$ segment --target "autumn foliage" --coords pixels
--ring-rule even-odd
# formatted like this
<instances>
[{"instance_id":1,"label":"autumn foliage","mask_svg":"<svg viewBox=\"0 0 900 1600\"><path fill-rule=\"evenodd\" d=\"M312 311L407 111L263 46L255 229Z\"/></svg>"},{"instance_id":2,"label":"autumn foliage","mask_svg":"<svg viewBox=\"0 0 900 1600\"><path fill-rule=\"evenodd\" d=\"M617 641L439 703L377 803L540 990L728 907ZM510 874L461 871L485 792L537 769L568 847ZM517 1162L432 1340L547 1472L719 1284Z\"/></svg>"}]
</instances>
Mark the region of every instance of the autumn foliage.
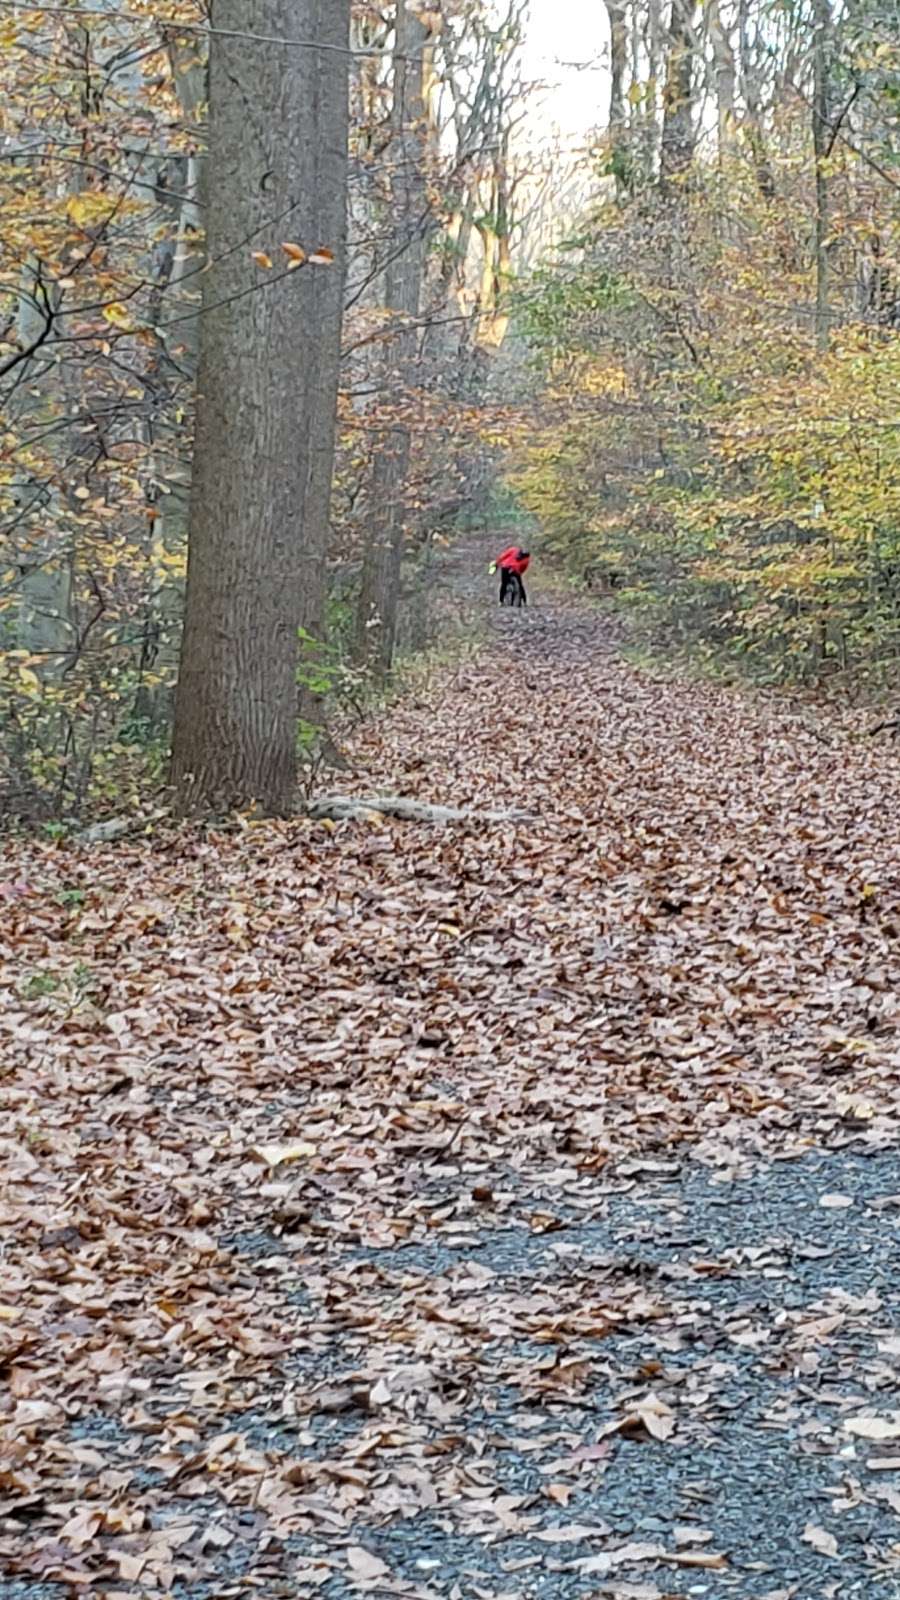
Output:
<instances>
[{"instance_id":1,"label":"autumn foliage","mask_svg":"<svg viewBox=\"0 0 900 1600\"><path fill-rule=\"evenodd\" d=\"M807 78L777 78L770 84L769 119L762 128L744 105L712 158L699 146L674 195L660 196L642 169L632 168L629 184L593 203L563 249L519 290L520 319L543 383L542 395L516 457L511 482L546 529L549 544L579 576L615 576L621 602L648 635L768 681L833 679L868 690L892 682L900 641L900 488L896 187L892 165L896 46L864 12L833 40L829 150L824 172L829 200L826 300L820 305L812 224L817 206ZM794 38L810 73L816 34L801 32Z\"/></svg>"}]
</instances>

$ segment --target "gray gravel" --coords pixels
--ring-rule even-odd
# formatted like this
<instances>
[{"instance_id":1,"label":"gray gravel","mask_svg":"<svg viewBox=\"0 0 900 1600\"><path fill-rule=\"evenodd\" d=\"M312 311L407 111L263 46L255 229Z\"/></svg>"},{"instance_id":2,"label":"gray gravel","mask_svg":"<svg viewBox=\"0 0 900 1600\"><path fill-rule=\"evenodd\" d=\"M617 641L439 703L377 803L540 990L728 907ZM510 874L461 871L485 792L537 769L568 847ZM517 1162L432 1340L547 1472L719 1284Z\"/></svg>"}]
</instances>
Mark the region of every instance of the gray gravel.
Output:
<instances>
[{"instance_id":1,"label":"gray gravel","mask_svg":"<svg viewBox=\"0 0 900 1600\"><path fill-rule=\"evenodd\" d=\"M841 1426L846 1416L866 1409L885 1414L897 1403L896 1340L900 1302L900 1154L884 1152L815 1154L755 1169L731 1182L699 1166L530 1194L514 1192L503 1218L456 1247L444 1241L377 1251L347 1248L346 1263L359 1271L361 1299L382 1296L387 1307L419 1292L447 1305L464 1293L467 1316L483 1326L477 1363L434 1351L423 1358L383 1336L343 1327L323 1341L315 1295L288 1269L284 1278L285 1310L298 1334L281 1376L228 1417L209 1416L210 1436L232 1426L273 1459L353 1468L361 1445L376 1441L364 1469L386 1477L413 1458L472 1475L489 1487L486 1501L517 1496L508 1525L445 1486L432 1506L358 1507L352 1528L271 1543L260 1580L260 1520L255 1512L171 1496L171 1513L227 1520L231 1543L206 1553L214 1575L175 1587L176 1600L217 1600L229 1594L317 1595L344 1600L363 1592L347 1570L347 1546L362 1547L384 1563L384 1575L370 1592L500 1600L600 1596L659 1595L712 1600L779 1595L792 1600L898 1600L900 1589L900 1444L869 1444ZM446 1410L435 1415L412 1401L384 1415L361 1402L284 1416L284 1387L303 1397L365 1373L393 1373L412 1358L434 1373ZM643 1297L613 1332L567 1336L558 1346L512 1327L491 1331L500 1309L549 1285L560 1306ZM602 1459L554 1469L550 1464L596 1442L632 1399L650 1389L672 1406L676 1429L665 1441L612 1434ZM578 1565L632 1542L676 1549L676 1527L702 1529L702 1550L723 1552L729 1565L718 1571L631 1560L600 1573ZM73 1420L70 1437L102 1444L111 1459L134 1459L135 1441L113 1410ZM300 1244L258 1232L229 1240L249 1264L271 1257L289 1261ZM0 1600L59 1600L67 1586L0 1579ZM580 1380L570 1388L541 1385L555 1358L581 1362ZM836 1540L837 1555L822 1553L802 1537L810 1525ZM547 1485L560 1479L568 1488L565 1506L547 1497ZM554 1220L550 1231L536 1233L529 1219L537 1209ZM163 1388L147 1402L163 1417L172 1406ZM797 1325L824 1318L826 1331L811 1340Z\"/></svg>"}]
</instances>

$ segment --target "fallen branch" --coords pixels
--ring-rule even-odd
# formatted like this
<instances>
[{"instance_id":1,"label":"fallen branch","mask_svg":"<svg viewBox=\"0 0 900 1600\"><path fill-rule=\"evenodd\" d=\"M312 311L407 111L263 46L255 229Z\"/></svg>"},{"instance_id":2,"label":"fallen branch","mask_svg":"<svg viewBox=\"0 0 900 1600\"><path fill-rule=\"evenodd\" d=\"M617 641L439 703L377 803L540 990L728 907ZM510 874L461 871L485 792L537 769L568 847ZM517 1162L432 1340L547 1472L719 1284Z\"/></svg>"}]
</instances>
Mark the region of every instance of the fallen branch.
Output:
<instances>
[{"instance_id":1,"label":"fallen branch","mask_svg":"<svg viewBox=\"0 0 900 1600\"><path fill-rule=\"evenodd\" d=\"M109 843L137 830L140 826L140 822L133 819L117 818L94 824L82 830L75 836L78 843L88 845Z\"/></svg>"},{"instance_id":2,"label":"fallen branch","mask_svg":"<svg viewBox=\"0 0 900 1600\"><path fill-rule=\"evenodd\" d=\"M310 800L303 808L304 814L315 820L367 820L373 816L390 817L405 821L442 825L457 823L494 824L527 823L536 820L534 814L517 808L501 810L461 808L427 804L399 796L360 797L333 795ZM103 845L140 833L146 833L149 826L167 815L164 810L149 815L116 818L94 824L74 834L77 842L84 845Z\"/></svg>"},{"instance_id":3,"label":"fallen branch","mask_svg":"<svg viewBox=\"0 0 900 1600\"><path fill-rule=\"evenodd\" d=\"M110 843L124 837L139 834L147 834L150 828L167 817L169 813L164 809L159 809L151 813L146 813L123 818L115 818L93 824L75 833L74 838L77 843L88 845L96 845Z\"/></svg>"},{"instance_id":4,"label":"fallen branch","mask_svg":"<svg viewBox=\"0 0 900 1600\"><path fill-rule=\"evenodd\" d=\"M533 814L517 809L499 810L463 809L439 805L425 804L408 798L393 796L361 797L330 795L311 800L306 808L307 815L316 820L365 820L373 815L394 817L400 820L425 822L435 824L464 823L497 823L526 822L535 820Z\"/></svg>"}]
</instances>

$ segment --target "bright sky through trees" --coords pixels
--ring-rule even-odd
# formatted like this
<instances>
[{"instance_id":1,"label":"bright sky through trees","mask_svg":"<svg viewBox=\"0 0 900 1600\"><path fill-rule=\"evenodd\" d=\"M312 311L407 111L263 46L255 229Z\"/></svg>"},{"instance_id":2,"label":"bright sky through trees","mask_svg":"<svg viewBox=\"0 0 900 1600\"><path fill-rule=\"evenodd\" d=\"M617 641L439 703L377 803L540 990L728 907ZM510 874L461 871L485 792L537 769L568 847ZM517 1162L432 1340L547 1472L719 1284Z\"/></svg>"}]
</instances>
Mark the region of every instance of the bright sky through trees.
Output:
<instances>
[{"instance_id":1,"label":"bright sky through trees","mask_svg":"<svg viewBox=\"0 0 900 1600\"><path fill-rule=\"evenodd\" d=\"M547 90L536 103L532 114L535 124L544 127L548 133L556 126L566 139L576 139L604 119L607 91L607 72L608 30L605 13L600 4L589 4L587 0L532 0L523 63L526 76L546 82Z\"/></svg>"}]
</instances>

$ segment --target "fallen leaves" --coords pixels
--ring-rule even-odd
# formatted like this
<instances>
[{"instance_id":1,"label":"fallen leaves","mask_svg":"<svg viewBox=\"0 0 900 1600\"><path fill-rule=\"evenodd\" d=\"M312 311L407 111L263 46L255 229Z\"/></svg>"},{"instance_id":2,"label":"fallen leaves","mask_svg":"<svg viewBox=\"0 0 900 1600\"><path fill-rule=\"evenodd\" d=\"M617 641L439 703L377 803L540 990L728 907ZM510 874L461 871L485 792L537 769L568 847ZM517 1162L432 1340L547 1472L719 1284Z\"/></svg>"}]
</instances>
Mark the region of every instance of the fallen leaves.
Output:
<instances>
[{"instance_id":1,"label":"fallen leaves","mask_svg":"<svg viewBox=\"0 0 900 1600\"><path fill-rule=\"evenodd\" d=\"M670 1438L675 1430L676 1421L673 1409L651 1392L631 1405L626 1415L617 1425L618 1431L633 1436L644 1433L654 1439L664 1441Z\"/></svg>"},{"instance_id":2,"label":"fallen leaves","mask_svg":"<svg viewBox=\"0 0 900 1600\"><path fill-rule=\"evenodd\" d=\"M317 1146L305 1141L297 1141L281 1145L277 1144L254 1146L251 1151L251 1155L271 1167L276 1167L314 1157L318 1152Z\"/></svg>"},{"instance_id":3,"label":"fallen leaves","mask_svg":"<svg viewBox=\"0 0 900 1600\"><path fill-rule=\"evenodd\" d=\"M346 1551L347 1565L354 1579L367 1584L380 1582L390 1577L390 1572L386 1563L363 1547L352 1547Z\"/></svg>"},{"instance_id":4,"label":"fallen leaves","mask_svg":"<svg viewBox=\"0 0 900 1600\"><path fill-rule=\"evenodd\" d=\"M853 762L833 775L818 748L796 750L766 709L742 709L710 687L655 686L601 654L595 628L560 621L517 633L514 651L464 665L417 709L404 701L354 735L361 794L391 789L468 806L530 804L538 820L519 827L279 823L94 845L10 841L2 917L4 1110L0 1215L5 1244L0 1354L4 1362L0 1560L25 1581L168 1590L245 1566L257 1592L342 1582L361 1592L402 1582L388 1537L425 1514L480 1560L502 1562L513 1539L543 1571L570 1571L607 1594L660 1594L741 1562L722 1534L714 1488L683 1497L665 1518L639 1517L645 1481L677 1482L746 1420L741 1384L767 1378L771 1403L755 1425L783 1448L837 1462L865 1485L900 1470L898 1414L888 1408L897 1351L884 1283L869 1276L838 1290L848 1236L895 1220L897 1200L830 1168L811 1178L803 1227L739 1239L741 1182L755 1173L766 1195L810 1151L881 1150L895 1135L899 956L882 919L893 915L888 780ZM502 761L487 706L501 696L519 652L539 664L546 719L537 733L532 703L505 709ZM827 1531L803 1511L792 1535L792 1562L836 1560ZM698 1235L684 1209L687 1168L708 1173L716 1225ZM841 1387L876 1320L863 1389ZM878 865L879 901L860 901L861 853ZM422 1555L421 1583L446 1594L442 1556ZM495 1567L495 1592L522 1593L527 1579Z\"/></svg>"},{"instance_id":5,"label":"fallen leaves","mask_svg":"<svg viewBox=\"0 0 900 1600\"><path fill-rule=\"evenodd\" d=\"M93 1541L103 1521L102 1513L88 1506L79 1506L60 1528L59 1533L60 1540L69 1546L71 1550L77 1554Z\"/></svg>"},{"instance_id":6,"label":"fallen leaves","mask_svg":"<svg viewBox=\"0 0 900 1600\"><path fill-rule=\"evenodd\" d=\"M614 1549L583 1559L576 1563L578 1570L586 1575L607 1573L622 1565L634 1566L647 1562L673 1565L680 1568L711 1570L722 1570L728 1567L728 1557L722 1552L669 1550L663 1546L651 1543L631 1542Z\"/></svg>"},{"instance_id":7,"label":"fallen leaves","mask_svg":"<svg viewBox=\"0 0 900 1600\"><path fill-rule=\"evenodd\" d=\"M666 1560L683 1568L688 1568L710 1570L720 1570L728 1566L727 1556L721 1552L697 1550L681 1550L666 1555Z\"/></svg>"},{"instance_id":8,"label":"fallen leaves","mask_svg":"<svg viewBox=\"0 0 900 1600\"><path fill-rule=\"evenodd\" d=\"M838 1556L838 1544L836 1538L826 1530L811 1523L807 1523L802 1534L803 1540L821 1554L834 1558Z\"/></svg>"},{"instance_id":9,"label":"fallen leaves","mask_svg":"<svg viewBox=\"0 0 900 1600\"><path fill-rule=\"evenodd\" d=\"M843 1428L854 1436L873 1441L880 1442L892 1439L900 1439L900 1413L896 1411L886 1416L863 1414L843 1419Z\"/></svg>"}]
</instances>

